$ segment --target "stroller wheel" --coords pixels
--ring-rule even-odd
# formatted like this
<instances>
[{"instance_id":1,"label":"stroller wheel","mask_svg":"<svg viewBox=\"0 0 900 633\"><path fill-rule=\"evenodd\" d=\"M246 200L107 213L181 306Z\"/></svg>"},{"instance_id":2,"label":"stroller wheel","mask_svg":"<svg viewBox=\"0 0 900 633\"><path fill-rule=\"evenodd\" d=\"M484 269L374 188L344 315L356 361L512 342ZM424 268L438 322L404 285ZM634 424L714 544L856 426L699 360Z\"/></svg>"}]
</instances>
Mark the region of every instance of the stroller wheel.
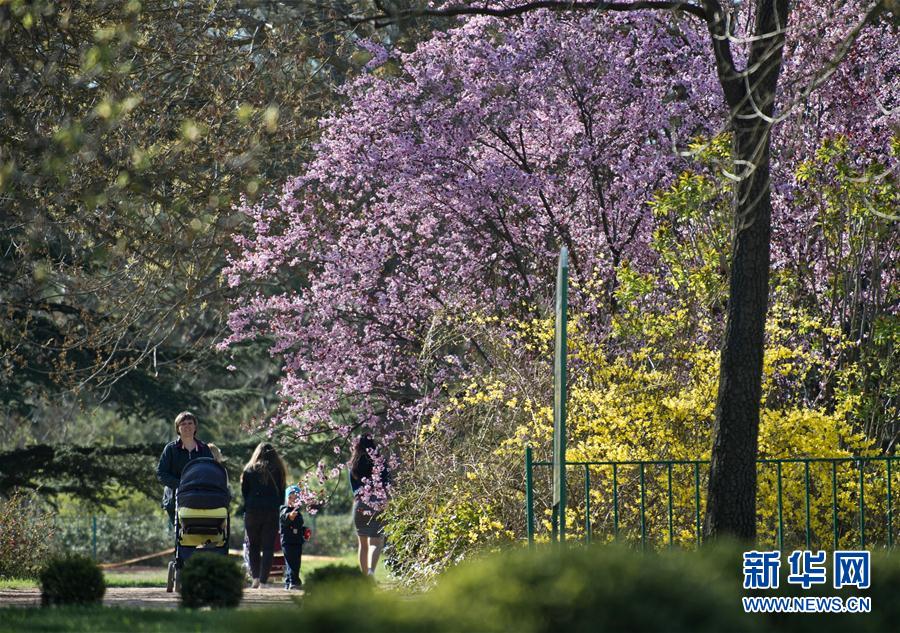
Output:
<instances>
[{"instance_id":1,"label":"stroller wheel","mask_svg":"<svg viewBox=\"0 0 900 633\"><path fill-rule=\"evenodd\" d=\"M171 560L168 565L167 583L166 590L169 593L171 593L175 587L175 579L176 575L175 562Z\"/></svg>"},{"instance_id":2,"label":"stroller wheel","mask_svg":"<svg viewBox=\"0 0 900 633\"><path fill-rule=\"evenodd\" d=\"M181 570L175 568L174 579L174 588L175 592L180 593L181 591Z\"/></svg>"}]
</instances>

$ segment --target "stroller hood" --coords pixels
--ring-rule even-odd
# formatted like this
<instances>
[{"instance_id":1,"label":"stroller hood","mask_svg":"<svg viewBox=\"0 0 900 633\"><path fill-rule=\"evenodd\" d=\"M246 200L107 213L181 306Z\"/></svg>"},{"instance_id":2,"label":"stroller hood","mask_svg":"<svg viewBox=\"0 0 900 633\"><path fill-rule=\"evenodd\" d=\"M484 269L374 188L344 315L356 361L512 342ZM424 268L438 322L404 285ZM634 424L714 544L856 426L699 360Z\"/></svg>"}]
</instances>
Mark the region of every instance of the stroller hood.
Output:
<instances>
[{"instance_id":1,"label":"stroller hood","mask_svg":"<svg viewBox=\"0 0 900 633\"><path fill-rule=\"evenodd\" d=\"M210 509L228 506L231 499L231 495L228 486L228 477L227 472L222 465L211 458L202 457L189 461L183 470L176 494L176 502L178 506L202 509Z\"/></svg>"}]
</instances>

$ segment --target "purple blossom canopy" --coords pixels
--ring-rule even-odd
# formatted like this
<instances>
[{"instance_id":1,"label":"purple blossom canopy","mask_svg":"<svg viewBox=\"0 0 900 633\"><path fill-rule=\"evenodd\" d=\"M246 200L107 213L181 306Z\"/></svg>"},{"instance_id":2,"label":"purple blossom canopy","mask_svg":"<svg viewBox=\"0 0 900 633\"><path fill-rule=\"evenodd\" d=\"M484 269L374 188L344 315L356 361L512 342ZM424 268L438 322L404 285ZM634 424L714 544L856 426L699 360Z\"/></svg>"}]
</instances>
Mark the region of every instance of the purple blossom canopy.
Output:
<instances>
[{"instance_id":1,"label":"purple blossom canopy","mask_svg":"<svg viewBox=\"0 0 900 633\"><path fill-rule=\"evenodd\" d=\"M459 314L534 314L551 306L558 247L569 246L573 279L607 288L606 299L575 293L572 300L602 328L616 271L623 264L649 272L657 265L649 243L655 225L647 202L693 164L687 142L725 131L727 114L713 64L706 25L691 16L649 11L636 13L535 12L514 20L470 19L448 33L440 33L400 59L401 74L380 71L388 53L368 41L362 45L374 55L368 73L346 86L347 108L322 121L322 136L314 158L273 203L244 206L254 221L252 236L237 238L241 253L232 260L228 275L231 286L288 278L281 293L247 294L231 315L232 334L224 346L263 335L273 339L272 353L284 355L283 406L279 420L305 430L351 430L332 413L350 404L362 420L395 430L416 422L433 404L442 382L458 371L458 361L427 374L419 361L437 322ZM779 267L816 254L815 240L799 240L814 222L817 209L796 206L796 166L812 157L825 138L847 134L865 165L889 161L891 129L897 129L898 68L896 29L884 24L869 25L848 55L815 91L808 90L855 24L864 3L851 0L839 9L803 2L792 18L773 143L774 263Z\"/></svg>"}]
</instances>

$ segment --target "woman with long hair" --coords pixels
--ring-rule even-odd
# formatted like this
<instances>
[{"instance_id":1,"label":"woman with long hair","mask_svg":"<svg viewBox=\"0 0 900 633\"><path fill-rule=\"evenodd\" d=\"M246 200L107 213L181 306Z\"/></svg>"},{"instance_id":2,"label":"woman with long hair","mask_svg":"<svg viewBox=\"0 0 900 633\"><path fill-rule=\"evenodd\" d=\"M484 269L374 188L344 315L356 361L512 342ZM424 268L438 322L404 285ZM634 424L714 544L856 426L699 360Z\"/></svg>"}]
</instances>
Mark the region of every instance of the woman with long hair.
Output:
<instances>
[{"instance_id":1,"label":"woman with long hair","mask_svg":"<svg viewBox=\"0 0 900 633\"><path fill-rule=\"evenodd\" d=\"M354 497L353 515L358 539L358 558L361 571L365 574L374 575L377 563L384 546L384 528L381 516L386 497L385 486L389 482L387 469L379 453L374 439L368 434L362 434L356 439L349 464L350 482Z\"/></svg>"},{"instance_id":2,"label":"woman with long hair","mask_svg":"<svg viewBox=\"0 0 900 633\"><path fill-rule=\"evenodd\" d=\"M253 588L259 588L267 583L273 556L275 540L278 529L278 514L287 477L286 467L273 445L267 442L262 442L256 448L241 475L241 487L244 500L244 517L248 546L249 561Z\"/></svg>"}]
</instances>

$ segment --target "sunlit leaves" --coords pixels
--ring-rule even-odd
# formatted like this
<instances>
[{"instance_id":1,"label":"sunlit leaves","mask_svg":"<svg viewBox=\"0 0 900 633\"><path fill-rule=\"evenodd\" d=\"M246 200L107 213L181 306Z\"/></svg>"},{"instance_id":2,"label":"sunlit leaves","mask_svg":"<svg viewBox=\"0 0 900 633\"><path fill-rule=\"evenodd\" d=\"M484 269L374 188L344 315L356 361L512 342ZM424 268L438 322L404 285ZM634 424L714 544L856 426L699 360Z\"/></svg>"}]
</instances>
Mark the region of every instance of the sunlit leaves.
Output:
<instances>
[{"instance_id":1,"label":"sunlit leaves","mask_svg":"<svg viewBox=\"0 0 900 633\"><path fill-rule=\"evenodd\" d=\"M0 183L5 213L0 297L10 308L2 329L19 336L1 349L5 359L14 349L27 350L25 367L49 375L63 389L116 385L164 340L202 351L223 313L217 273L240 217L226 211L239 196L258 194L262 180L278 181L294 171L316 132L316 119L325 111L340 77L327 71L344 64L335 53L344 36L340 26L323 21L318 8L265 7L251 14L234 2L182 6L175 12L167 2L75 3L13 0L0 9L0 38L5 50L0 76L0 116L5 124L0 140ZM246 34L245 25L265 13L266 28L240 46L225 33ZM311 46L333 64L314 76L306 64ZM74 316L62 325L51 318L45 295ZM43 360L70 346L91 351L70 354L50 370ZM194 297L203 297L201 315L182 321ZM51 335L40 332L44 317L57 328ZM15 400L22 389L10 387L3 395Z\"/></svg>"}]
</instances>

